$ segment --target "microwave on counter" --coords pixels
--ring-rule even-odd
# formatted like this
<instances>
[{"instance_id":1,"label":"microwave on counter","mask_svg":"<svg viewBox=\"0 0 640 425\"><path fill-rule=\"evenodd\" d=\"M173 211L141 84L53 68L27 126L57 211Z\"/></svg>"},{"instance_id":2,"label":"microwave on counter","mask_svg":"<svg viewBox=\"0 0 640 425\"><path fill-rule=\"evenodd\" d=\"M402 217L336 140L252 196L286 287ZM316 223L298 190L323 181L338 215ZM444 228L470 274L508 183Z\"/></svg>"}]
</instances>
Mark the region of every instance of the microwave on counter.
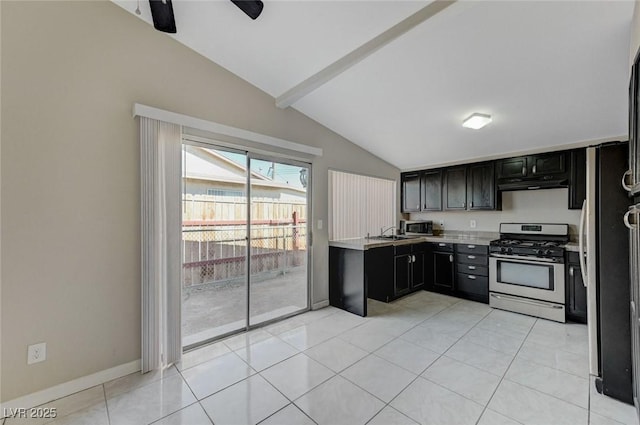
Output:
<instances>
[{"instance_id":1,"label":"microwave on counter","mask_svg":"<svg viewBox=\"0 0 640 425\"><path fill-rule=\"evenodd\" d=\"M430 220L400 220L400 226L399 233L407 235L433 235L433 222Z\"/></svg>"}]
</instances>

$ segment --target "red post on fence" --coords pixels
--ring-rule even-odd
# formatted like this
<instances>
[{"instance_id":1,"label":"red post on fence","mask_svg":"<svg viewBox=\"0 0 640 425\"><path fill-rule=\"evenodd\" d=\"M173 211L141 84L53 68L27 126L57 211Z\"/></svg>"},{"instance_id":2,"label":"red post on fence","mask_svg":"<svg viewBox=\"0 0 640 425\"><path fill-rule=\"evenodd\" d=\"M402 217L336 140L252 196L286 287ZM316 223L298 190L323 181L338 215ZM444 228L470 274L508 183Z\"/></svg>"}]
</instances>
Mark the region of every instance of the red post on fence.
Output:
<instances>
[{"instance_id":1,"label":"red post on fence","mask_svg":"<svg viewBox=\"0 0 640 425\"><path fill-rule=\"evenodd\" d=\"M293 250L295 251L299 250L298 231L297 224L298 226L298 216L297 211L293 211L292 218L293 223L292 240Z\"/></svg>"}]
</instances>

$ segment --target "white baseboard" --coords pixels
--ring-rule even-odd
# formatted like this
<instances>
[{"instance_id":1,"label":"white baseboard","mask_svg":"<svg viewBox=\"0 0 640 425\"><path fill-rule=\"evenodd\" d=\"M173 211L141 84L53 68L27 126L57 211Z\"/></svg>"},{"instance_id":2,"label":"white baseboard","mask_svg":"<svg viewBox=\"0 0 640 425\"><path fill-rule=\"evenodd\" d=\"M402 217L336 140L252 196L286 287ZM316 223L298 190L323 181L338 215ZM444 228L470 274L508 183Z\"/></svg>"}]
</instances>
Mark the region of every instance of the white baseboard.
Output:
<instances>
[{"instance_id":1,"label":"white baseboard","mask_svg":"<svg viewBox=\"0 0 640 425\"><path fill-rule=\"evenodd\" d=\"M140 359L72 380L61 384L2 403L0 407L0 412L4 412L10 409L21 408L32 408L61 398L112 380L141 370L141 361Z\"/></svg>"},{"instance_id":2,"label":"white baseboard","mask_svg":"<svg viewBox=\"0 0 640 425\"><path fill-rule=\"evenodd\" d=\"M329 300L325 300L313 304L311 308L313 310L315 310L323 308L329 306Z\"/></svg>"}]
</instances>

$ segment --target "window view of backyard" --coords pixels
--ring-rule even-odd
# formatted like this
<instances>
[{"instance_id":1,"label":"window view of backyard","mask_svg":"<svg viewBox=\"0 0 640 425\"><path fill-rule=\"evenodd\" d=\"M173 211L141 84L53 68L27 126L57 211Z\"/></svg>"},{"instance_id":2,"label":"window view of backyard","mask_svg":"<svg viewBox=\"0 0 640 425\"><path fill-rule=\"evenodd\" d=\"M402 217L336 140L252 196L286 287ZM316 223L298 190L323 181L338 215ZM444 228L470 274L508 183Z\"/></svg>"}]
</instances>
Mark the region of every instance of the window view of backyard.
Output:
<instances>
[{"instance_id":1,"label":"window view of backyard","mask_svg":"<svg viewBox=\"0 0 640 425\"><path fill-rule=\"evenodd\" d=\"M251 196L247 204L247 155L222 151L184 144L183 153L183 200L182 204L183 294L182 324L183 346L189 347L238 330L257 324L306 309L308 305L307 247L307 187L308 168L260 159L250 158Z\"/></svg>"}]
</instances>

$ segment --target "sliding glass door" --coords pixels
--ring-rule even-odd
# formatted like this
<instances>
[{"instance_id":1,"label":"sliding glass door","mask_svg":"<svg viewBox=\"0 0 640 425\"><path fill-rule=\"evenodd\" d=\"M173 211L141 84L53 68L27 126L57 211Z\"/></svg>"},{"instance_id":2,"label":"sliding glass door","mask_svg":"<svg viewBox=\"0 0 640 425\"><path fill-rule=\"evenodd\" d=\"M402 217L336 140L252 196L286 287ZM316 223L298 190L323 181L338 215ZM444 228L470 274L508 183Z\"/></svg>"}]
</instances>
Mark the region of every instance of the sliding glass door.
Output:
<instances>
[{"instance_id":1,"label":"sliding glass door","mask_svg":"<svg viewBox=\"0 0 640 425\"><path fill-rule=\"evenodd\" d=\"M291 162L287 163L280 161L251 155L250 159L252 175L251 183L250 246L249 325L255 325L298 312L308 308L308 253L307 249L308 185L309 165Z\"/></svg>"},{"instance_id":2,"label":"sliding glass door","mask_svg":"<svg viewBox=\"0 0 640 425\"><path fill-rule=\"evenodd\" d=\"M183 348L188 349L227 335L248 329L254 326L308 309L308 252L307 248L308 178L310 171L308 164L256 156L250 153L214 147L210 145L184 143L183 148L183 201L182 205L183 251L183 299L182 318Z\"/></svg>"}]
</instances>

